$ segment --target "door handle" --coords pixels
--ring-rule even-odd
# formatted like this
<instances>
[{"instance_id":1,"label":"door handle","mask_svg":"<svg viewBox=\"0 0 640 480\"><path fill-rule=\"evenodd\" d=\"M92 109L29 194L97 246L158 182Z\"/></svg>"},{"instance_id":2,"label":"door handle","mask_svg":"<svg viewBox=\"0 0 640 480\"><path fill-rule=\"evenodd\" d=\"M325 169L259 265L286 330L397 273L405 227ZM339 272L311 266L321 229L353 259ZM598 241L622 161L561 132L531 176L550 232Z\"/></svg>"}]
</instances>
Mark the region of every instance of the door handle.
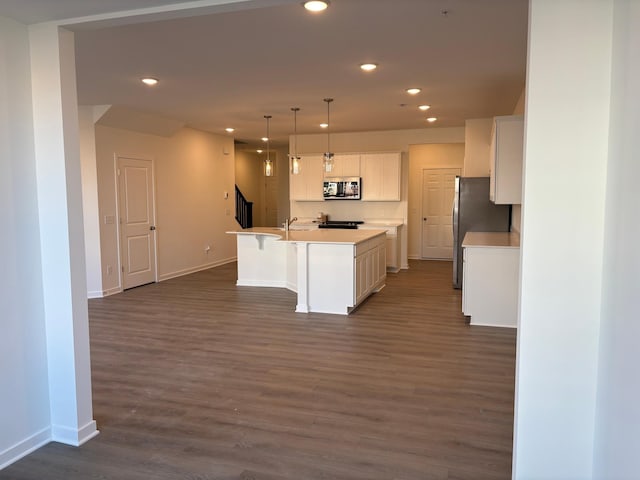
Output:
<instances>
[{"instance_id":1,"label":"door handle","mask_svg":"<svg viewBox=\"0 0 640 480\"><path fill-rule=\"evenodd\" d=\"M423 221L427 222L427 217L423 217Z\"/></svg>"},{"instance_id":2,"label":"door handle","mask_svg":"<svg viewBox=\"0 0 640 480\"><path fill-rule=\"evenodd\" d=\"M150 227L150 231L155 231L156 229L157 228L153 225L151 226Z\"/></svg>"}]
</instances>

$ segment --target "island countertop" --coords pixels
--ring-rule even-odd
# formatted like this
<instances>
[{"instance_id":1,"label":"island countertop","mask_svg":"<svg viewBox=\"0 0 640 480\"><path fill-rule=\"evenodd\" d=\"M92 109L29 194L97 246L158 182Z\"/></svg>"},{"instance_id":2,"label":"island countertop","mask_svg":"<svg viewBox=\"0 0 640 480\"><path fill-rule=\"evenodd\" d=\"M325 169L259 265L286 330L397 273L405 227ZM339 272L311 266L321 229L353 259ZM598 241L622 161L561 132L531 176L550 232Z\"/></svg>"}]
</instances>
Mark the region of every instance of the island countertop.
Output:
<instances>
[{"instance_id":1,"label":"island countertop","mask_svg":"<svg viewBox=\"0 0 640 480\"><path fill-rule=\"evenodd\" d=\"M348 244L355 245L366 241L379 235L386 235L386 230L368 229L323 229L293 230L285 231L281 228L275 227L256 227L252 228L226 232L230 234L245 235L261 235L279 237L280 241L295 243L318 243L341 244Z\"/></svg>"}]
</instances>

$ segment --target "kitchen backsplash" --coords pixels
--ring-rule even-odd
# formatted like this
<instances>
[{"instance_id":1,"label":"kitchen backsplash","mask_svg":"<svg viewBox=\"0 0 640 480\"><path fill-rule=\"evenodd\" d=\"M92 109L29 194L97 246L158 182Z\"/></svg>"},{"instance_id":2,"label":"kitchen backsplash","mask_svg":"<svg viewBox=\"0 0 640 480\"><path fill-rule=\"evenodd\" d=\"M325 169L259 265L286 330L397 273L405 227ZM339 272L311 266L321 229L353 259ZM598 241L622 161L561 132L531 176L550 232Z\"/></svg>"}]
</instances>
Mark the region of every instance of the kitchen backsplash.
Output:
<instances>
[{"instance_id":1,"label":"kitchen backsplash","mask_svg":"<svg viewBox=\"0 0 640 480\"><path fill-rule=\"evenodd\" d=\"M328 214L330 220L376 220L381 221L387 219L402 219L406 223L405 215L406 211L406 202L366 202L353 200L332 200L334 201L310 202L299 202L295 201L291 202L291 217L295 216L299 218L312 219L316 218L319 212Z\"/></svg>"}]
</instances>

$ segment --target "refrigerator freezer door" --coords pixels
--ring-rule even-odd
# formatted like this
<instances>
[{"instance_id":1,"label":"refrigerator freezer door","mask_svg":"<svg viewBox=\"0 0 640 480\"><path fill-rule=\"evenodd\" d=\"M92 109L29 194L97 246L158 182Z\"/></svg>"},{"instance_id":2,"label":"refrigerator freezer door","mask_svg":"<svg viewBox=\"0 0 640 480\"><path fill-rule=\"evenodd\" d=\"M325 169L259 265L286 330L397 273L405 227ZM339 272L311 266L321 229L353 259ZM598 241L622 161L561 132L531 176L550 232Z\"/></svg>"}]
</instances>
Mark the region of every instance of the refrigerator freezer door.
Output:
<instances>
[{"instance_id":1,"label":"refrigerator freezer door","mask_svg":"<svg viewBox=\"0 0 640 480\"><path fill-rule=\"evenodd\" d=\"M483 232L505 232L510 230L511 205L496 205L489 200L489 177L457 177L456 182L455 202L457 202L457 212L454 204L454 269L453 284L454 288L462 288L463 263L462 244L465 234L470 231Z\"/></svg>"}]
</instances>

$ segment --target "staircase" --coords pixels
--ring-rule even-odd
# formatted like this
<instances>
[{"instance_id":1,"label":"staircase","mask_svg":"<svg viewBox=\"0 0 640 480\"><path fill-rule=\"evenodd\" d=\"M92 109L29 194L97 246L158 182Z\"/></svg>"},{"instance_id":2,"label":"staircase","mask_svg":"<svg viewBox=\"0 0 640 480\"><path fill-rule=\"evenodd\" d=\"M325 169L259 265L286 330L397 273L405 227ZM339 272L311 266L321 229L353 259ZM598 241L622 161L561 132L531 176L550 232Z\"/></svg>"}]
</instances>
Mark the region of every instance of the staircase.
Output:
<instances>
[{"instance_id":1,"label":"staircase","mask_svg":"<svg viewBox=\"0 0 640 480\"><path fill-rule=\"evenodd\" d=\"M235 198L236 214L235 218L242 228L252 228L253 224L253 213L252 215L253 202L248 202L236 184L235 189Z\"/></svg>"}]
</instances>

